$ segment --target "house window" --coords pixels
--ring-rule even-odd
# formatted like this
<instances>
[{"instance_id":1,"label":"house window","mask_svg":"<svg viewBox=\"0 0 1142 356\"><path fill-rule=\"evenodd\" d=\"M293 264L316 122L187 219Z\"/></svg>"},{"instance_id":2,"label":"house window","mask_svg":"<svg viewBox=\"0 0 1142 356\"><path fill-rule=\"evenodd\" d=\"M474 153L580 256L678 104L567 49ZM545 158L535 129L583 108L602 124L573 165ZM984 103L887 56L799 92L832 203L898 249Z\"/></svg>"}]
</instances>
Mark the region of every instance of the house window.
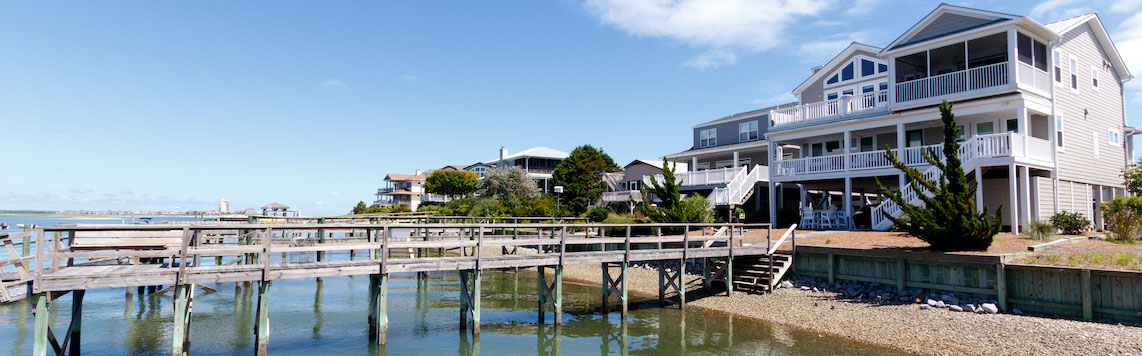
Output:
<instances>
[{"instance_id":1,"label":"house window","mask_svg":"<svg viewBox=\"0 0 1142 356\"><path fill-rule=\"evenodd\" d=\"M1098 89L1099 85L1099 71L1097 67L1092 65L1091 70L1091 84L1092 88L1097 89Z\"/></svg>"},{"instance_id":2,"label":"house window","mask_svg":"<svg viewBox=\"0 0 1142 356\"><path fill-rule=\"evenodd\" d=\"M826 84L833 84L838 82L839 75L833 75L833 76L829 78L826 82Z\"/></svg>"},{"instance_id":3,"label":"house window","mask_svg":"<svg viewBox=\"0 0 1142 356\"><path fill-rule=\"evenodd\" d=\"M1056 144L1060 150L1064 147L1064 117L1062 113L1059 113L1056 117Z\"/></svg>"},{"instance_id":4,"label":"house window","mask_svg":"<svg viewBox=\"0 0 1142 356\"><path fill-rule=\"evenodd\" d=\"M847 66L842 69L841 74L841 80L843 81L850 80L854 78L854 63L850 62Z\"/></svg>"},{"instance_id":5,"label":"house window","mask_svg":"<svg viewBox=\"0 0 1142 356\"><path fill-rule=\"evenodd\" d=\"M1061 52L1057 49L1053 51L1053 70L1054 78L1056 83L1062 83L1061 68Z\"/></svg>"},{"instance_id":6,"label":"house window","mask_svg":"<svg viewBox=\"0 0 1142 356\"><path fill-rule=\"evenodd\" d=\"M745 158L740 158L738 161L739 168L740 167L749 167L751 162L751 158L747 158L749 157Z\"/></svg>"},{"instance_id":7,"label":"house window","mask_svg":"<svg viewBox=\"0 0 1142 356\"><path fill-rule=\"evenodd\" d=\"M956 139L958 142L962 142L966 140L966 127L963 125L957 125L957 130Z\"/></svg>"},{"instance_id":8,"label":"house window","mask_svg":"<svg viewBox=\"0 0 1142 356\"><path fill-rule=\"evenodd\" d=\"M864 93L870 93L876 90L874 85L865 85L867 86L863 86L861 90L863 94Z\"/></svg>"},{"instance_id":9,"label":"house window","mask_svg":"<svg viewBox=\"0 0 1142 356\"><path fill-rule=\"evenodd\" d=\"M700 133L699 147L709 147L717 145L717 132L716 128L701 130Z\"/></svg>"},{"instance_id":10,"label":"house window","mask_svg":"<svg viewBox=\"0 0 1142 356\"><path fill-rule=\"evenodd\" d=\"M852 96L854 94L854 90L852 89L847 89L849 90L844 90L842 93L842 95Z\"/></svg>"},{"instance_id":11,"label":"house window","mask_svg":"<svg viewBox=\"0 0 1142 356\"><path fill-rule=\"evenodd\" d=\"M716 169L727 168L729 168L733 166L733 161L731 160L721 160L715 162Z\"/></svg>"},{"instance_id":12,"label":"house window","mask_svg":"<svg viewBox=\"0 0 1142 356\"><path fill-rule=\"evenodd\" d=\"M836 151L840 150L841 145L841 141L828 141L826 142L825 143L825 149L827 153L835 152Z\"/></svg>"},{"instance_id":13,"label":"house window","mask_svg":"<svg viewBox=\"0 0 1142 356\"><path fill-rule=\"evenodd\" d=\"M982 122L976 124L976 135L986 135L995 133L994 122Z\"/></svg>"},{"instance_id":14,"label":"house window","mask_svg":"<svg viewBox=\"0 0 1142 356\"><path fill-rule=\"evenodd\" d=\"M907 146L905 147L917 147L923 145L923 134L922 130L911 130L906 132Z\"/></svg>"},{"instance_id":15,"label":"house window","mask_svg":"<svg viewBox=\"0 0 1142 356\"><path fill-rule=\"evenodd\" d=\"M1113 129L1108 129L1108 140L1109 144L1116 147L1121 145L1121 135L1120 131Z\"/></svg>"},{"instance_id":16,"label":"house window","mask_svg":"<svg viewBox=\"0 0 1142 356\"><path fill-rule=\"evenodd\" d=\"M1017 133L1019 132L1018 123L1018 119L1008 119L1007 121L1006 119L1007 131L1009 132L1013 132Z\"/></svg>"},{"instance_id":17,"label":"house window","mask_svg":"<svg viewBox=\"0 0 1142 356\"><path fill-rule=\"evenodd\" d=\"M1017 35L1018 57L1019 61L1033 66L1043 71L1047 71L1046 46L1044 43L1034 40L1028 36L1021 33Z\"/></svg>"},{"instance_id":18,"label":"house window","mask_svg":"<svg viewBox=\"0 0 1142 356\"><path fill-rule=\"evenodd\" d=\"M822 143L815 143L811 145L810 152L810 156L813 157L818 157L823 155L824 151L823 152L823 147L824 147Z\"/></svg>"},{"instance_id":19,"label":"house window","mask_svg":"<svg viewBox=\"0 0 1142 356\"><path fill-rule=\"evenodd\" d=\"M1071 57L1069 63L1070 61L1069 71L1070 69L1071 89L1076 91L1078 88L1077 84L1078 82L1077 74L1078 72L1078 63L1077 58Z\"/></svg>"},{"instance_id":20,"label":"house window","mask_svg":"<svg viewBox=\"0 0 1142 356\"><path fill-rule=\"evenodd\" d=\"M710 163L708 162L700 162L695 168L695 170L708 170L710 166Z\"/></svg>"},{"instance_id":21,"label":"house window","mask_svg":"<svg viewBox=\"0 0 1142 356\"><path fill-rule=\"evenodd\" d=\"M827 96L827 100L834 100L838 98L838 93L834 92L832 93L828 93Z\"/></svg>"},{"instance_id":22,"label":"house window","mask_svg":"<svg viewBox=\"0 0 1142 356\"><path fill-rule=\"evenodd\" d=\"M739 142L744 142L758 139L758 121L753 121L749 122L739 123Z\"/></svg>"},{"instance_id":23,"label":"house window","mask_svg":"<svg viewBox=\"0 0 1142 356\"><path fill-rule=\"evenodd\" d=\"M870 137L861 137L859 140L859 148L860 152L874 151L875 149L874 137L868 136Z\"/></svg>"},{"instance_id":24,"label":"house window","mask_svg":"<svg viewBox=\"0 0 1142 356\"><path fill-rule=\"evenodd\" d=\"M878 73L888 72L888 66L885 64L878 64Z\"/></svg>"},{"instance_id":25,"label":"house window","mask_svg":"<svg viewBox=\"0 0 1142 356\"><path fill-rule=\"evenodd\" d=\"M861 59L861 76L870 76L875 74L875 63L865 59Z\"/></svg>"}]
</instances>

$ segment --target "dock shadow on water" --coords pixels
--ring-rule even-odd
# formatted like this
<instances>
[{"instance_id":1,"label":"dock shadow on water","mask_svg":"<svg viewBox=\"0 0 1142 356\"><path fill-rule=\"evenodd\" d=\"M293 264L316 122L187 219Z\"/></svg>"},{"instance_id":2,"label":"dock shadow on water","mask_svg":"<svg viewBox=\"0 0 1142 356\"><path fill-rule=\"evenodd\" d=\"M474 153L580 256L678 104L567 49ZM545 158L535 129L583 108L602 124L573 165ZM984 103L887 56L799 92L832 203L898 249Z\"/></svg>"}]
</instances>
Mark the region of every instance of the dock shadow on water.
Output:
<instances>
[{"instance_id":1,"label":"dock shadow on water","mask_svg":"<svg viewBox=\"0 0 1142 356\"><path fill-rule=\"evenodd\" d=\"M483 354L490 355L651 355L723 355L727 354L800 355L895 355L903 353L719 313L707 312L689 308L684 312L673 306L658 308L656 300L635 301L625 324L619 312L603 313L600 289L565 282L563 325L537 324L537 280L534 271L488 271L483 272L481 332L477 337L459 329L460 285L457 273L433 273L423 278L413 274L393 274L390 279L388 345L378 346L368 340L368 276L273 281L269 296L270 333L268 354L277 355L419 355ZM122 288L90 290L84 300L82 348L86 355L170 355L174 310L171 294L132 293L126 296ZM245 287L229 283L207 285L218 292L195 291L191 328L190 354L200 355L254 354L254 315L256 306L256 286ZM0 354L30 355L33 324L30 302L23 301L0 306L0 349ZM51 303L52 330L66 329L71 298L64 296Z\"/></svg>"}]
</instances>

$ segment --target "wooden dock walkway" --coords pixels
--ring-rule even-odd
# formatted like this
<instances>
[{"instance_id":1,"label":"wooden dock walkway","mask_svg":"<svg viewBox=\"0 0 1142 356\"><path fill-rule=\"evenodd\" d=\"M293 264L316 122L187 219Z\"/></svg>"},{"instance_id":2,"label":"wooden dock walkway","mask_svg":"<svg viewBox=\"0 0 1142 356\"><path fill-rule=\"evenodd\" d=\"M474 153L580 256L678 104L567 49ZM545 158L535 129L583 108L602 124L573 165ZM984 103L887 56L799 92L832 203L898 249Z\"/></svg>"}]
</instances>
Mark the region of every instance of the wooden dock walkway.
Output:
<instances>
[{"instance_id":1,"label":"wooden dock walkway","mask_svg":"<svg viewBox=\"0 0 1142 356\"><path fill-rule=\"evenodd\" d=\"M35 354L77 352L83 290L101 288L132 288L146 286L173 286L175 302L175 326L172 355L184 355L189 348L189 327L195 285L218 283L257 283L258 299L255 330L256 352L263 355L268 341L269 284L274 280L369 275L369 336L382 345L386 343L388 273L425 272L459 272L461 276L461 329L479 333L481 270L538 267L540 322L544 321L546 308L554 312L554 323L561 323L563 265L597 263L603 266L604 300L614 295L625 318L627 309L626 270L633 262L702 261L706 286L721 285L731 294L736 286L770 290L792 264L792 252L777 251L784 244L795 248L794 226L775 239L768 224L652 224L520 223L440 223L324 222L314 223L217 223L118 225L64 225L42 228L33 233L0 236L10 257L0 262L0 273L6 265L17 267L0 287L25 285L36 309ZM77 305L62 345L48 328L48 302L70 291ZM667 293L675 294L681 307L685 302L684 269L667 270L664 263L659 263L660 302L665 303ZM14 245L33 246L31 253L17 254ZM734 272L735 265L750 267L750 271ZM554 269L554 280L545 276L545 269ZM291 254L306 258L286 258Z\"/></svg>"}]
</instances>

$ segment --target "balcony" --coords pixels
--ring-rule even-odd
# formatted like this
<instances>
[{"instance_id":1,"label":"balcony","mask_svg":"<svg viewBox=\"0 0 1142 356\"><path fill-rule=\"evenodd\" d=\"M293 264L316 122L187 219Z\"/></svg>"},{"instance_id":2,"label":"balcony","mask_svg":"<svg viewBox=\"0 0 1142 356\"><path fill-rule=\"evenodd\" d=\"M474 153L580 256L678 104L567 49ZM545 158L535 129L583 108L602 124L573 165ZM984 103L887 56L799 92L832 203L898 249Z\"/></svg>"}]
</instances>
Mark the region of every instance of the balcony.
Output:
<instances>
[{"instance_id":1,"label":"balcony","mask_svg":"<svg viewBox=\"0 0 1142 356\"><path fill-rule=\"evenodd\" d=\"M1009 62L1002 62L989 65L898 83L895 87L896 102L905 102L953 94L975 90L1001 86L1009 84L1010 76L1008 70Z\"/></svg>"},{"instance_id":2,"label":"balcony","mask_svg":"<svg viewBox=\"0 0 1142 356\"><path fill-rule=\"evenodd\" d=\"M966 165L971 160L993 158L1024 158L1046 162L1051 161L1051 141L1012 132L987 135L974 136L961 143L959 157ZM843 154L775 161L772 165L773 169L771 174L776 177L789 177L828 173L893 168L886 156L886 150L873 151L852 153L847 155ZM921 153L926 150L938 158L942 156L943 144L894 149L900 160L908 166L920 166L929 165Z\"/></svg>"},{"instance_id":3,"label":"balcony","mask_svg":"<svg viewBox=\"0 0 1142 356\"><path fill-rule=\"evenodd\" d=\"M800 105L788 108L771 111L771 118L775 127L794 123L845 117L859 115L888 110L888 92L884 90L875 92L864 93L856 96L846 95L841 98Z\"/></svg>"}]
</instances>

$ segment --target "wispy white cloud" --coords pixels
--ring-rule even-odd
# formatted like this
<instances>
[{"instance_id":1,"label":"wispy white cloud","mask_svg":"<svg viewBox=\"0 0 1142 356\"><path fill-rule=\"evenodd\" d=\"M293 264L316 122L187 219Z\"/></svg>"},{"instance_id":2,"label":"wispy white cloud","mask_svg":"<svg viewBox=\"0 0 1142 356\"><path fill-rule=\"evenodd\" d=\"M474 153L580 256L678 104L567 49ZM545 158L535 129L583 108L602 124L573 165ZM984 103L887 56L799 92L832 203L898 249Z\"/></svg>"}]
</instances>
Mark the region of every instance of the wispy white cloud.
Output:
<instances>
[{"instance_id":1,"label":"wispy white cloud","mask_svg":"<svg viewBox=\"0 0 1142 356\"><path fill-rule=\"evenodd\" d=\"M91 193L93 190L89 188L85 187L77 187L72 189L71 188L70 192L76 194L84 194Z\"/></svg>"},{"instance_id":2,"label":"wispy white cloud","mask_svg":"<svg viewBox=\"0 0 1142 356\"><path fill-rule=\"evenodd\" d=\"M1130 13L1142 9L1142 1L1117 0L1112 2L1107 10L1112 13Z\"/></svg>"},{"instance_id":3,"label":"wispy white cloud","mask_svg":"<svg viewBox=\"0 0 1142 356\"><path fill-rule=\"evenodd\" d=\"M844 14L852 16L855 15L860 15L868 13L875 9L884 0L857 0L850 3L844 5L848 7Z\"/></svg>"},{"instance_id":4,"label":"wispy white cloud","mask_svg":"<svg viewBox=\"0 0 1142 356\"><path fill-rule=\"evenodd\" d=\"M339 79L333 78L329 78L323 82L322 86L326 87L335 88L348 88L349 84Z\"/></svg>"},{"instance_id":5,"label":"wispy white cloud","mask_svg":"<svg viewBox=\"0 0 1142 356\"><path fill-rule=\"evenodd\" d=\"M1134 74L1142 73L1142 11L1129 17L1111 32L1111 36L1116 40L1116 46L1120 54L1123 58L1127 67ZM1142 82L1136 79L1126 83L1126 88L1128 92L1127 94L1132 102L1142 103Z\"/></svg>"},{"instance_id":6,"label":"wispy white cloud","mask_svg":"<svg viewBox=\"0 0 1142 356\"><path fill-rule=\"evenodd\" d=\"M332 194L330 195L334 196L338 196L339 194L339 193L335 191L330 193Z\"/></svg>"},{"instance_id":7,"label":"wispy white cloud","mask_svg":"<svg viewBox=\"0 0 1142 356\"><path fill-rule=\"evenodd\" d=\"M586 11L606 25L615 27L633 36L672 39L706 51L682 64L686 68L713 68L736 61L736 51L764 51L781 45L789 25L806 17L816 15L827 9L831 1L822 0L628 0L587 0L582 4Z\"/></svg>"},{"instance_id":8,"label":"wispy white cloud","mask_svg":"<svg viewBox=\"0 0 1142 356\"><path fill-rule=\"evenodd\" d=\"M798 52L802 54L804 59L809 62L822 64L839 53L845 48L853 42L872 43L874 38L874 33L870 30L862 30L864 31L847 32L824 37L818 40L803 43L797 47Z\"/></svg>"},{"instance_id":9,"label":"wispy white cloud","mask_svg":"<svg viewBox=\"0 0 1142 356\"><path fill-rule=\"evenodd\" d=\"M1089 1L1079 0L1047 0L1033 7L1029 14L1029 16L1045 23L1067 18L1091 12L1089 8L1084 5L1089 5Z\"/></svg>"},{"instance_id":10,"label":"wispy white cloud","mask_svg":"<svg viewBox=\"0 0 1142 356\"><path fill-rule=\"evenodd\" d=\"M723 65L731 65L737 62L737 56L731 51L723 49L712 49L704 52L695 57L688 60L681 65L684 67L702 69L712 69L717 68Z\"/></svg>"}]
</instances>

